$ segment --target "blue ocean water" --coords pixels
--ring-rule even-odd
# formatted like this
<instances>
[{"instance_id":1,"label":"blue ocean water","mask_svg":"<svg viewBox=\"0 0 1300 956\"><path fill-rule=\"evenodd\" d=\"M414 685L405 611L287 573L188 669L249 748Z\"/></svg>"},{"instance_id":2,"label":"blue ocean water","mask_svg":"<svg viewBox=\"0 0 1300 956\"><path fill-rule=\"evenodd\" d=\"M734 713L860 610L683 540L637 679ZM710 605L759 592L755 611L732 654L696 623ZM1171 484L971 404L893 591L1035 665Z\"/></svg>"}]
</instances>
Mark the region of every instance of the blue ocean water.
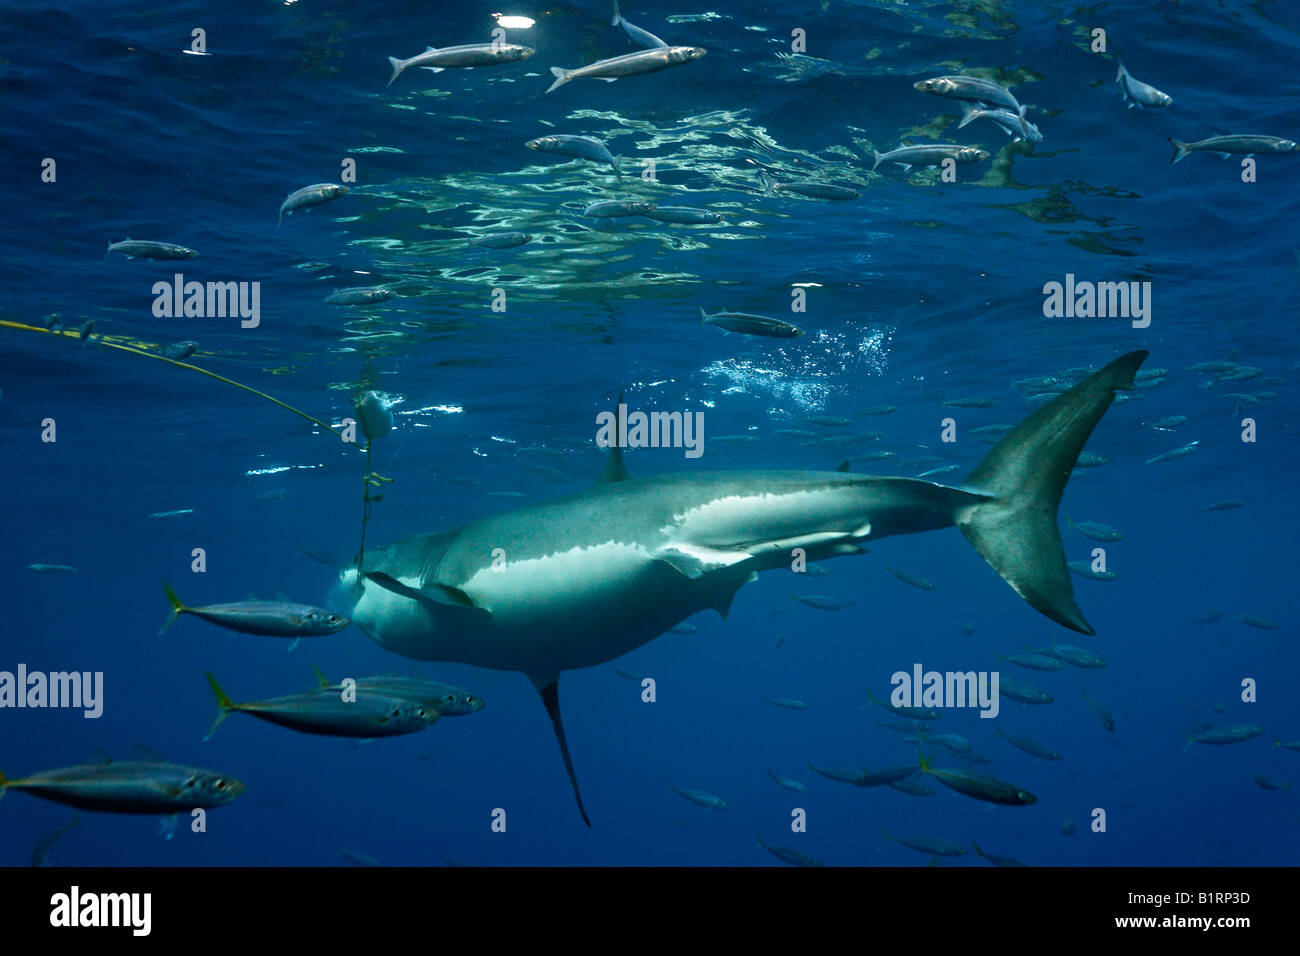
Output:
<instances>
[{"instance_id":1,"label":"blue ocean water","mask_svg":"<svg viewBox=\"0 0 1300 956\"><path fill-rule=\"evenodd\" d=\"M701 61L612 83L577 79L547 95L550 71L632 51L604 3L300 3L0 5L1 156L8 201L0 237L1 319L41 327L48 317L145 350L194 339L196 364L336 424L366 387L390 399L398 426L374 445L373 469L390 478L366 531L370 546L589 488L601 468L594 421L624 391L632 408L705 413L705 452L629 450L633 476L697 469L829 468L872 450L895 453L852 469L904 476L955 463L954 484L989 450L969 429L1019 421L1036 407L1012 381L1099 365L1137 348L1168 375L1107 412L1087 449L1110 460L1071 479L1060 512L1122 529L1124 540L1103 546L1115 581L1072 580L1095 637L1072 634L1029 608L953 529L891 538L809 580L773 570L740 591L726 621L710 611L616 661L656 680L656 702L605 666L565 672L560 687L568 738L593 828L582 825L542 703L523 675L396 657L353 628L296 647L183 618L162 637L164 577L192 604L260 597L327 603L337 574L299 551L356 554L364 457L320 428L244 390L92 341L8 329L0 359L0 463L5 491L3 669L103 671L104 711L0 709L0 771L10 777L140 750L237 775L248 792L165 841L148 818L86 813L48 860L63 865L348 865L340 850L394 865L784 865L758 847L753 834L835 865L926 865L931 859L882 836L934 836L1038 865L1288 865L1295 860L1300 822L1295 792L1256 785L1300 779L1300 754L1272 742L1297 739L1294 559L1298 156L1258 154L1255 182L1244 182L1241 161L1198 152L1171 166L1169 140L1248 132L1295 138L1300 9L1287 2L1067 3L625 4L625 15L670 43L706 47ZM998 719L948 710L938 729L967 735L988 772L1034 792L1034 806L991 806L931 784L932 798L830 782L806 765L880 768L917 759L866 700L918 663L931 670L997 670L1052 692L1047 707L1004 701ZM235 714L204 744L216 707L202 675L211 669L237 701L310 689L314 665L333 677L417 671L482 695L487 707L412 736L364 743L307 736ZM982 120L958 130L960 103L913 90L916 79L969 71L1010 85L1044 138L1030 149ZM490 39L494 12L530 15L537 25L508 35L538 52L519 64L389 77L386 57ZM1044 316L1045 283L1086 280L1150 282L1151 322ZM261 320L155 317L153 284L185 279L260 283ZM0 863L24 866L39 835L63 825L73 810L14 793L0 806ZM994 155L941 183L939 171L872 170L872 151L930 139L980 146ZM581 208L607 198L714 209L720 225L594 224ZM1035 674L998 659L1057 639L1093 649L1108 667ZM807 330L797 340L730 335L698 324L700 307L771 314ZM523 142L551 132L599 136L625 172L526 150ZM301 185L338 181L346 158L357 162L350 195L275 225L279 203ZM102 255L108 242L127 237L182 243L201 254L180 264ZM1117 52L1134 75L1174 97L1167 109L1127 110L1115 82ZM778 182L803 179L858 187L860 199L834 203L761 188L762 167ZM1256 723L1266 733L1233 746L1184 745L1193 727ZM323 305L334 288L383 284L397 295L373 309ZM1259 380L1224 381L1186 367L1214 359L1260 369ZM993 728L1047 742L1065 758L1048 763L1014 749ZM503 228L534 235L516 250L479 250L470 239ZM855 600L840 612L791 603L791 591ZM724 796L723 812L685 802L669 784ZM1097 543L1064 529L1067 558L1087 561ZM841 429L803 422L896 405ZM920 591L887 574L885 564L929 578L938 590ZM1105 732L1082 693L1109 706L1116 728ZM1149 465L1146 460L1192 441L1192 455ZM800 795L773 784L767 771L807 783ZM78 573L33 574L30 563L74 565ZM763 696L804 699L804 712L773 707ZM990 409L944 406L968 396L992 399ZM190 573L192 548L206 550L207 572ZM940 441L943 418L956 419L958 442ZM968 766L929 746L935 767ZM1107 53L1090 52L1094 28L1106 30ZM806 290L806 312L791 313L792 289ZM1142 424L1186 415L1175 432ZM972 853L944 865L988 865Z\"/></svg>"}]
</instances>

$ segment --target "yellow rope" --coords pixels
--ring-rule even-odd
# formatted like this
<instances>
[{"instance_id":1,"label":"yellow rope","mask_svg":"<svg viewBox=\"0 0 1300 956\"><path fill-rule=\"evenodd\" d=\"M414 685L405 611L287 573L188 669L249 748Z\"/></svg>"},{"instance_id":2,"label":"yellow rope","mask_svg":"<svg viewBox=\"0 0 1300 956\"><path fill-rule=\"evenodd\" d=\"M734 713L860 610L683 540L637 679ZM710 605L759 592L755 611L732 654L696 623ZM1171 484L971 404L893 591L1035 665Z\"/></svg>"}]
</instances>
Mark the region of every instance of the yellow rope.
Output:
<instances>
[{"instance_id":1,"label":"yellow rope","mask_svg":"<svg viewBox=\"0 0 1300 956\"><path fill-rule=\"evenodd\" d=\"M111 341L106 337L101 337L96 340L96 344L102 346L165 362L176 367L192 370L216 380L235 387L267 400L290 412L326 429L343 438L343 433L329 424L266 393L231 379L194 365L172 359L160 354ZM64 329L55 330L4 319L0 319L0 327L37 332L81 339L81 334L78 330Z\"/></svg>"}]
</instances>

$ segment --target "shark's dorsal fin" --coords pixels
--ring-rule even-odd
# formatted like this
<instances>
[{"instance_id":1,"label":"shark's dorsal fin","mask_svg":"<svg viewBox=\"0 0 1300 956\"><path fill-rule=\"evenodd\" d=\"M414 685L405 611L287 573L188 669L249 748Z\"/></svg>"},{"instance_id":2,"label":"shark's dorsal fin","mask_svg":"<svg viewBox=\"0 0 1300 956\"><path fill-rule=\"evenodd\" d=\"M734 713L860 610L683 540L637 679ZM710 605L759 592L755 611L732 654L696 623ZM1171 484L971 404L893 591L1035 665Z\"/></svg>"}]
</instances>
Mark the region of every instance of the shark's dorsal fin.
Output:
<instances>
[{"instance_id":1,"label":"shark's dorsal fin","mask_svg":"<svg viewBox=\"0 0 1300 956\"><path fill-rule=\"evenodd\" d=\"M609 446L604 465L600 474L595 483L597 487L612 483L631 480L631 476L627 469L623 459L622 449L618 441L623 432L624 393L620 391L616 415L616 427L614 440Z\"/></svg>"},{"instance_id":2,"label":"shark's dorsal fin","mask_svg":"<svg viewBox=\"0 0 1300 956\"><path fill-rule=\"evenodd\" d=\"M538 690L551 721L566 769L573 788L579 811L586 825L590 828L591 823L585 809L567 743L562 721L558 692L559 673L543 675L528 675Z\"/></svg>"},{"instance_id":3,"label":"shark's dorsal fin","mask_svg":"<svg viewBox=\"0 0 1300 956\"><path fill-rule=\"evenodd\" d=\"M837 472L841 472L845 473L850 471L850 461L846 460L839 465L836 469Z\"/></svg>"}]
</instances>

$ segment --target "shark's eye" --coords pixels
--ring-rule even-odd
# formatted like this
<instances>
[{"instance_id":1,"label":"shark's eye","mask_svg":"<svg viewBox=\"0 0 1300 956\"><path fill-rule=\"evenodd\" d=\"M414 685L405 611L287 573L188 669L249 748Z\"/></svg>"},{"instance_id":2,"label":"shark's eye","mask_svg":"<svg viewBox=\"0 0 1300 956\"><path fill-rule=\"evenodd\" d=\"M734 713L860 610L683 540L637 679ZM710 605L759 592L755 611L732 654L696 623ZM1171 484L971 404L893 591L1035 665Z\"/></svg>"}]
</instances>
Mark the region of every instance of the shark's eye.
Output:
<instances>
[{"instance_id":1,"label":"shark's eye","mask_svg":"<svg viewBox=\"0 0 1300 956\"><path fill-rule=\"evenodd\" d=\"M218 778L214 783L214 788L219 791L226 789L226 780Z\"/></svg>"}]
</instances>

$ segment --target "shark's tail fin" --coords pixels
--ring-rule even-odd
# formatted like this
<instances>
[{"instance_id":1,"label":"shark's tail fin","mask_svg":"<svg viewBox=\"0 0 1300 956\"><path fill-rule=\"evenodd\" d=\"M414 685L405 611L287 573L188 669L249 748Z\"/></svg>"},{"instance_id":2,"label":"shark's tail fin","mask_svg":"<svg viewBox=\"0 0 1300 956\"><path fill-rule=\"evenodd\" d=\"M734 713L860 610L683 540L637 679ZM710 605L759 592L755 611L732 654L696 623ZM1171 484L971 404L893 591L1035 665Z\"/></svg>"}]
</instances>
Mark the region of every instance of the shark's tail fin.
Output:
<instances>
[{"instance_id":1,"label":"shark's tail fin","mask_svg":"<svg viewBox=\"0 0 1300 956\"><path fill-rule=\"evenodd\" d=\"M397 79L404 69L403 62L399 59L395 57L389 56L388 60L392 68L392 73L388 82L387 86L391 86L393 82Z\"/></svg>"},{"instance_id":2,"label":"shark's tail fin","mask_svg":"<svg viewBox=\"0 0 1300 956\"><path fill-rule=\"evenodd\" d=\"M1086 441L1114 399L1116 389L1133 389L1135 372L1149 354L1145 350L1125 354L1036 411L1008 433L965 480L967 489L993 496L993 500L976 503L956 518L959 528L984 559L1035 609L1066 627L1085 634L1095 634L1075 602L1057 522L1057 509L1067 480Z\"/></svg>"},{"instance_id":3,"label":"shark's tail fin","mask_svg":"<svg viewBox=\"0 0 1300 956\"><path fill-rule=\"evenodd\" d=\"M1169 138L1169 142L1175 148L1175 152L1170 161L1170 166L1181 160L1190 153L1189 145L1184 142L1174 138Z\"/></svg>"},{"instance_id":4,"label":"shark's tail fin","mask_svg":"<svg viewBox=\"0 0 1300 956\"><path fill-rule=\"evenodd\" d=\"M620 24L621 17L618 0L613 0L613 17L610 25L617 26Z\"/></svg>"}]
</instances>

